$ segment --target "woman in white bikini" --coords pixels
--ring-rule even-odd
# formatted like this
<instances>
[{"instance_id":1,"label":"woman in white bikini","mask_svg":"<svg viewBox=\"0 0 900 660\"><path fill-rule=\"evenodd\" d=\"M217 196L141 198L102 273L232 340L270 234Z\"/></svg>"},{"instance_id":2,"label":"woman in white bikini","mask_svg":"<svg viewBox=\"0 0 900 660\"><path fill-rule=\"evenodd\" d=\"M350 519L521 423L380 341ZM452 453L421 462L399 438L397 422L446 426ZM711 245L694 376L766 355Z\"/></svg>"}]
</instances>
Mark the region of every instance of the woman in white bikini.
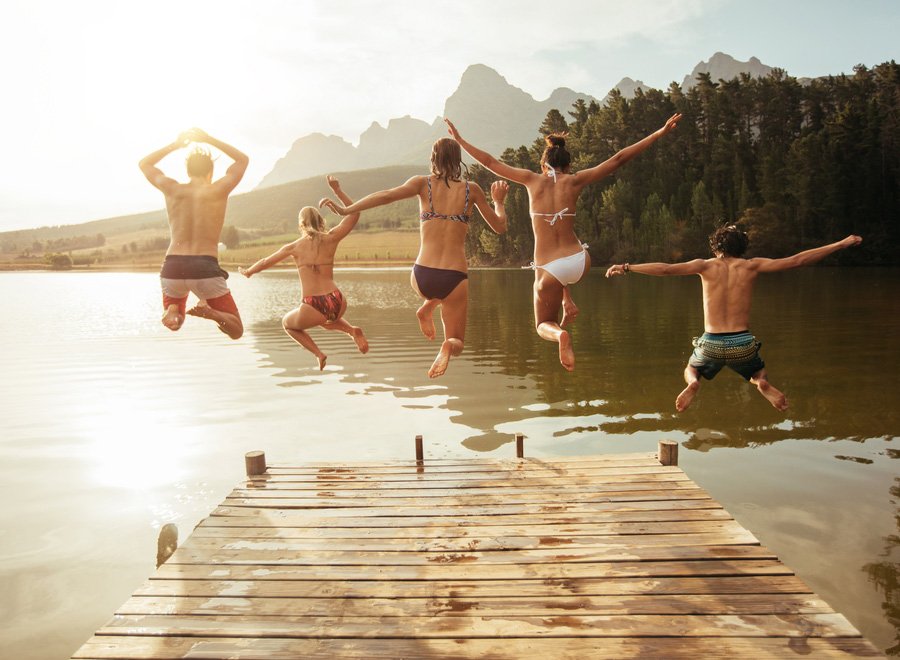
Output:
<instances>
[{"instance_id":1,"label":"woman in white bikini","mask_svg":"<svg viewBox=\"0 0 900 660\"><path fill-rule=\"evenodd\" d=\"M681 115L676 113L658 130L636 143L624 148L600 165L574 173L569 172L571 158L565 147L565 134L554 134L547 137L547 145L541 159L541 173L511 166L466 142L449 119L445 119L450 134L468 154L494 174L525 186L528 191L535 243L534 256L535 281L534 286L534 309L536 330L541 338L558 343L560 361L565 370L574 371L575 358L570 335L563 327L573 319L578 310L571 301L568 286L579 281L590 268L590 257L585 245L580 242L574 231L574 218L577 201L583 187L606 177L676 127ZM561 306L564 310L561 323L557 322Z\"/></svg>"},{"instance_id":2,"label":"woman in white bikini","mask_svg":"<svg viewBox=\"0 0 900 660\"><path fill-rule=\"evenodd\" d=\"M302 208L299 214L300 238L283 246L272 254L258 261L248 268L238 268L239 272L249 278L254 274L274 265L291 256L297 266L301 287L301 304L282 318L282 325L288 335L317 358L319 369L324 369L327 357L307 332L309 328L317 326L346 333L353 339L361 353L367 353L369 346L362 329L348 323L343 317L348 304L333 278L334 257L338 244L357 225L359 213L349 215L333 228L326 231L324 220L316 207L307 206ZM353 202L343 191L336 177L328 176L327 181L336 196L346 204Z\"/></svg>"},{"instance_id":3,"label":"woman in white bikini","mask_svg":"<svg viewBox=\"0 0 900 660\"><path fill-rule=\"evenodd\" d=\"M485 194L477 184L462 179L461 146L446 136L434 142L431 158L431 176L412 176L401 186L373 193L352 204L340 205L326 197L319 202L319 208L326 206L340 215L355 213L404 199L418 197L420 212L420 248L411 275L411 286L425 301L416 312L421 331L430 340L435 339L434 312L440 305L445 339L427 375L432 379L444 374L451 358L461 354L464 344L468 297L467 262L465 251L465 240L474 206L496 233L506 232L507 224L504 202L508 187L505 181L496 181L490 186L494 209L488 204Z\"/></svg>"}]
</instances>

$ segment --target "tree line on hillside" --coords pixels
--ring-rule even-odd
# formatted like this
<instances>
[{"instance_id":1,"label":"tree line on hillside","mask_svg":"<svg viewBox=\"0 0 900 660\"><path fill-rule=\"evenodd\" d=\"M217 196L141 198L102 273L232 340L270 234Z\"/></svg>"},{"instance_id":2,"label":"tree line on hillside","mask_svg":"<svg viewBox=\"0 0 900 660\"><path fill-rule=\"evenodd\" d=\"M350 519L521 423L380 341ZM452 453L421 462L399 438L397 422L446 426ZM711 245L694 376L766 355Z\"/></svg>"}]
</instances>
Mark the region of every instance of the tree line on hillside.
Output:
<instances>
[{"instance_id":1,"label":"tree line on hillside","mask_svg":"<svg viewBox=\"0 0 900 660\"><path fill-rule=\"evenodd\" d=\"M568 131L567 147L573 158L572 172L595 165L662 126L675 111L684 115L677 129L606 179L583 190L576 211L576 234L588 244L595 264L625 261L673 261L710 256L706 238L719 224L736 222L750 233L752 254L778 257L856 233L865 237L863 248L836 256L843 263L897 264L900 233L900 66L893 61L870 68L856 66L854 74L815 79L805 86L779 68L763 79L746 74L728 81L713 81L708 74L699 74L696 85L686 93L674 82L667 91L640 91L629 101L614 89L606 106L577 100L566 118L558 110L550 110L539 130L542 136L556 131ZM518 264L530 260L533 247L526 189L512 185L506 205L510 220L508 233L498 237L481 223L473 223L468 238L469 254L480 264ZM505 163L538 171L544 144L543 136L532 145L506 149L500 157ZM469 173L486 190L495 176L476 165Z\"/></svg>"},{"instance_id":2,"label":"tree line on hillside","mask_svg":"<svg viewBox=\"0 0 900 660\"><path fill-rule=\"evenodd\" d=\"M63 252L105 246L106 238L103 232L91 235L81 235L64 238L50 239L43 241L37 239L27 242L20 243L11 239L7 239L0 243L0 251L10 253L21 251L25 254L38 254L46 252Z\"/></svg>"}]
</instances>

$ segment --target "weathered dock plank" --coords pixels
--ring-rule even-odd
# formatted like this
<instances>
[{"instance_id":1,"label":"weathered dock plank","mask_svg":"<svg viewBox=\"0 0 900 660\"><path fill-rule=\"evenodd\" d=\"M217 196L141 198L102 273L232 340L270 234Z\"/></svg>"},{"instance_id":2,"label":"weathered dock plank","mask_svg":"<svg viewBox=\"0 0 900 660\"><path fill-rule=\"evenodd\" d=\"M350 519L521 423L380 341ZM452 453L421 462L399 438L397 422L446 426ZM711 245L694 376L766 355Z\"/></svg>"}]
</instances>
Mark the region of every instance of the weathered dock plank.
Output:
<instances>
[{"instance_id":1,"label":"weathered dock plank","mask_svg":"<svg viewBox=\"0 0 900 660\"><path fill-rule=\"evenodd\" d=\"M73 657L83 659L239 658L581 658L872 657L880 656L844 616L836 612L677 466L661 465L655 453L561 459L451 459L350 464L324 463L272 466L240 483L160 568Z\"/></svg>"}]
</instances>

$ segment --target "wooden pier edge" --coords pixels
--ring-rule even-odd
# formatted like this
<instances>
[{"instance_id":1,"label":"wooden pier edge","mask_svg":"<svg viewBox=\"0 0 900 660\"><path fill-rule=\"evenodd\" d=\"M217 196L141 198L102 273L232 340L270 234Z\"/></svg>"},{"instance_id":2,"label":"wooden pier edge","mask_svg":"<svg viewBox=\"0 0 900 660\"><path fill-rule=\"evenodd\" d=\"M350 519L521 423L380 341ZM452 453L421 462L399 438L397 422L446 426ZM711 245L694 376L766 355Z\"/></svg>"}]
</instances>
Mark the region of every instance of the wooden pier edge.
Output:
<instances>
[{"instance_id":1,"label":"wooden pier edge","mask_svg":"<svg viewBox=\"0 0 900 660\"><path fill-rule=\"evenodd\" d=\"M523 458L523 434L516 434L517 458L435 459L424 462L421 436L416 436L416 461L336 462L267 465L262 450L245 454L246 477L157 570L72 657L77 659L248 658L484 658L583 658L662 657L669 658L884 657L848 620L829 606L677 466L677 442L661 440L657 452L552 458Z\"/></svg>"}]
</instances>

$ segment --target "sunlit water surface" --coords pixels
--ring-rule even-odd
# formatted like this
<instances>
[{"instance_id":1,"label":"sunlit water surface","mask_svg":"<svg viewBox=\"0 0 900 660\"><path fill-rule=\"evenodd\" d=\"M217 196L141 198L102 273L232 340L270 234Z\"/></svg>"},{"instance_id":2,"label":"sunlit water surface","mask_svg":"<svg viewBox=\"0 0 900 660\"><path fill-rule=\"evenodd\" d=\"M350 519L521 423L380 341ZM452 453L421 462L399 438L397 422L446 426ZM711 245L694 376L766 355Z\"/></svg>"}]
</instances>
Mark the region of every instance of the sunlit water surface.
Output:
<instances>
[{"instance_id":1,"label":"sunlit water surface","mask_svg":"<svg viewBox=\"0 0 900 660\"><path fill-rule=\"evenodd\" d=\"M190 318L178 334L162 328L157 275L149 273L8 273L0 275L0 296L7 311L0 335L3 354L0 535L0 621L4 657L65 658L90 636L154 569L158 527L174 521L184 537L242 478L244 452L263 448L270 461L410 459L415 434L425 435L426 457L513 457L513 433L526 434L526 454L537 457L654 450L660 438L681 442L680 463L684 470L881 649L893 645L898 632L883 587L900 576L897 542L900 372L900 270L819 268L772 275L758 284L753 331L761 339L772 382L787 392L792 408L781 414L732 372L704 384L690 411L675 416L673 406L692 337L703 330L698 278L627 277L608 282L597 270L573 290L582 312L573 332L578 362L575 374L564 372L551 345L540 340L531 328L531 274L520 271L473 271L466 351L439 381L425 375L438 346L421 338L413 313L419 302L408 286L408 269L343 271L337 277L351 304L346 318L366 329L373 350L363 357L346 335L312 330L329 357L325 372L281 331L280 317L299 300L296 274L280 271L229 280L246 325L245 337L232 343L208 321Z\"/></svg>"}]
</instances>

